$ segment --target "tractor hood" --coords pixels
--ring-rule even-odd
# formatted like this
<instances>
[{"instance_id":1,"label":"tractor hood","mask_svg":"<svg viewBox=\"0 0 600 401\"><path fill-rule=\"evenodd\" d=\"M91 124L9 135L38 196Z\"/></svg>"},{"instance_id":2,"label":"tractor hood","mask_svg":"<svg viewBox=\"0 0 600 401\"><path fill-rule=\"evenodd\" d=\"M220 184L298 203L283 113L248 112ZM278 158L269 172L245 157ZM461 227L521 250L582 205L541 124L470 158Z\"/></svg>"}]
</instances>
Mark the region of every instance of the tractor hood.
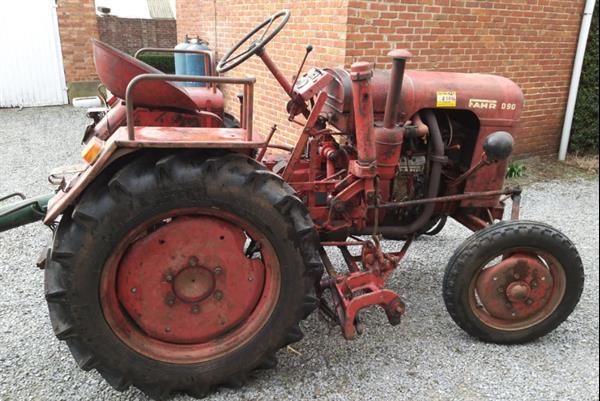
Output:
<instances>
[{"instance_id":1,"label":"tractor hood","mask_svg":"<svg viewBox=\"0 0 600 401\"><path fill-rule=\"evenodd\" d=\"M515 125L521 114L524 98L521 90L512 80L495 75L407 70L404 76L400 102L398 107L400 123L408 120L417 112L422 109L468 110L474 113L483 125L490 125L498 127ZM327 88L328 100L325 109L330 122L339 129L346 132L353 132L352 99L351 79L348 71L341 69L333 69L328 71L335 78ZM382 121L390 79L390 70L375 70L371 82L375 121Z\"/></svg>"}]
</instances>

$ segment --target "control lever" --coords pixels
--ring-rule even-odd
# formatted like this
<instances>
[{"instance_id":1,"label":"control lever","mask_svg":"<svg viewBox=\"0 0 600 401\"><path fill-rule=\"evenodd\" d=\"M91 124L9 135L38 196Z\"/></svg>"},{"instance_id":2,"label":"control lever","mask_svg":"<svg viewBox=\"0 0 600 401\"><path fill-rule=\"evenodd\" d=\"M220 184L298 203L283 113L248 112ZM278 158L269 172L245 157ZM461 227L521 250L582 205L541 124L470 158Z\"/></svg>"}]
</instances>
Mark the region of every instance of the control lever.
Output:
<instances>
[{"instance_id":1,"label":"control lever","mask_svg":"<svg viewBox=\"0 0 600 401\"><path fill-rule=\"evenodd\" d=\"M312 52L313 48L314 47L310 44L306 46L306 51L297 73L294 79L291 87L294 88L303 68L304 65L310 52Z\"/></svg>"}]
</instances>

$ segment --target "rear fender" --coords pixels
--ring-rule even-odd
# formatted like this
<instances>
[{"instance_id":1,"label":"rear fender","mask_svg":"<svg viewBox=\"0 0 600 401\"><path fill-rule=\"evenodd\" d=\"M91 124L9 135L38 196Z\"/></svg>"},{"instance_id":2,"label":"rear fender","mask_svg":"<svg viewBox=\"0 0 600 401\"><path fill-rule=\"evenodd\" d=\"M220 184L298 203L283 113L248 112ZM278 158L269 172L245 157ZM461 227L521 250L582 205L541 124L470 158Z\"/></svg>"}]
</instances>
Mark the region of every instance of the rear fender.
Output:
<instances>
[{"instance_id":1,"label":"rear fender","mask_svg":"<svg viewBox=\"0 0 600 401\"><path fill-rule=\"evenodd\" d=\"M82 192L109 166L126 155L146 149L167 149L171 150L184 149L210 149L215 150L220 149L249 154L254 150L266 146L266 140L260 135L255 133L251 139L246 138L246 129L230 128L192 128L170 127L135 127L134 141L129 139L126 127L120 127L103 145L99 155L94 162L76 176L48 202L48 209L43 221L48 225L53 223L57 217L73 204Z\"/></svg>"}]
</instances>

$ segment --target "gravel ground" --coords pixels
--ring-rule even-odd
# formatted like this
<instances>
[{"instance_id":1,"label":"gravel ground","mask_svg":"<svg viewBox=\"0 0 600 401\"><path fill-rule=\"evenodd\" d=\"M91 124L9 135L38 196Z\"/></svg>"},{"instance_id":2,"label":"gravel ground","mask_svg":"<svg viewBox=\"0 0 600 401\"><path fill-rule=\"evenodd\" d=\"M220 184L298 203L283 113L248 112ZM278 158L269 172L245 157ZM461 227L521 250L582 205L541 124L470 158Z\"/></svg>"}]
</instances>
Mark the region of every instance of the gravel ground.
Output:
<instances>
[{"instance_id":1,"label":"gravel ground","mask_svg":"<svg viewBox=\"0 0 600 401\"><path fill-rule=\"evenodd\" d=\"M545 338L524 346L501 346L482 343L470 338L455 325L445 310L441 296L443 271L448 258L469 232L457 224L451 224L438 236L416 241L401 267L389 280L389 287L399 293L407 303L407 312L401 326L389 327L383 313L376 309L362 314L367 331L357 341L346 342L336 329L330 330L315 313L302 325L307 338L293 346L300 354L285 350L279 352L279 364L276 369L262 373L245 388L238 390L222 389L206 400L286 400L309 399L338 400L455 399L598 400L599 327L598 292L598 180L536 184L526 189L522 209L525 218L545 221L563 230L578 246L586 269L586 285L581 302L567 322ZM80 372L64 343L57 341L52 333L43 296L43 275L34 265L40 251L50 237L50 231L40 223L0 234L0 400L146 400L135 388L123 393L114 392L96 372ZM52 167L79 162L79 141L86 123L84 111L66 106L20 110L0 110L0 132L1 166L0 194L20 189L30 196L47 192L46 176ZM339 255L332 255L334 262L340 263ZM386 248L396 245L387 241Z\"/></svg>"}]
</instances>

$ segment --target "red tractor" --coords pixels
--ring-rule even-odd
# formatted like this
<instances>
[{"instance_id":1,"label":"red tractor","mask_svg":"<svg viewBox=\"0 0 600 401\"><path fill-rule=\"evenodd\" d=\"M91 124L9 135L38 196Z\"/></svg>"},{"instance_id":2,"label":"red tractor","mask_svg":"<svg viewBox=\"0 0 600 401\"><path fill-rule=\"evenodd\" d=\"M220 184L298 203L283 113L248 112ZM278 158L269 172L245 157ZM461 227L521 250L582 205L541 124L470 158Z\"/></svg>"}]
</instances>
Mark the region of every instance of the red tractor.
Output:
<instances>
[{"instance_id":1,"label":"red tractor","mask_svg":"<svg viewBox=\"0 0 600 401\"><path fill-rule=\"evenodd\" d=\"M547 224L519 220L520 188L504 188L504 179L523 102L522 92L512 81L498 76L405 70L409 51L391 51L392 71L373 70L367 62L356 62L350 70L313 68L290 83L267 54L266 45L288 23L289 11L282 11L265 20L226 53L215 68L210 53L206 54L208 77L166 75L102 43L94 42L95 63L100 79L113 95L103 109L89 112L95 120L85 133L84 168L69 180L57 179L58 191L49 198L27 199L0 211L1 230L40 218L54 230L53 242L39 262L45 270L45 293L55 335L65 341L82 370L97 369L117 391L133 385L154 398L164 398L177 391L201 397L220 385L243 385L254 369L273 367L277 350L302 338L298 323L317 309L340 326L344 337L351 340L363 330L359 311L378 304L394 326L406 310L401 298L384 284L417 236L431 229L439 230L448 216L474 231L449 260L443 283L443 297L450 316L467 333L484 341L507 344L524 343L549 333L568 317L580 298L585 277L581 260L571 240ZM261 59L288 96L289 120L300 126L297 144L284 156L264 157L271 144L276 128L264 136L252 130L253 78L218 77L254 55ZM244 85L239 125L224 113L223 96L217 85ZM347 271L335 270L327 254L327 247L338 247L347 265ZM383 252L381 237L404 242L398 252ZM186 88L172 82L202 82L209 86ZM511 200L510 220L502 221L507 200Z\"/></svg>"}]
</instances>

